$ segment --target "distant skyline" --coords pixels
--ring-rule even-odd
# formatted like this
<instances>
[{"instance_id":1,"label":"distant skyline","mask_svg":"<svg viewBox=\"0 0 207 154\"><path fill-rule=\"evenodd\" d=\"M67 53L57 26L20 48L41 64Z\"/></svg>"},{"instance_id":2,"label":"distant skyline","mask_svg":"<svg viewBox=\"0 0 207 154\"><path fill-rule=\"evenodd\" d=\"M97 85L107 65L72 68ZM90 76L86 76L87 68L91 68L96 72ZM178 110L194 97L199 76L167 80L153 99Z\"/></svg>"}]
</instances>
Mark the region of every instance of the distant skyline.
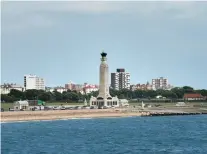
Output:
<instances>
[{"instance_id":1,"label":"distant skyline","mask_svg":"<svg viewBox=\"0 0 207 154\"><path fill-rule=\"evenodd\" d=\"M107 57L109 68L109 72L115 72L117 68L123 68L131 74L131 84L151 82L152 78L166 77L173 86L182 86L186 85L194 87L196 89L207 89L207 29L207 2L147 2L136 1L130 2L69 2L60 2L56 1L52 2L30 2L26 1L18 2L4 2L1 3L1 31L2 35L1 40L1 67L1 83L15 83L23 85L23 76L26 74L34 74L45 79L46 86L62 86L70 81L81 84L85 82L99 84L99 76L100 54L103 50L107 53Z\"/></svg>"}]
</instances>

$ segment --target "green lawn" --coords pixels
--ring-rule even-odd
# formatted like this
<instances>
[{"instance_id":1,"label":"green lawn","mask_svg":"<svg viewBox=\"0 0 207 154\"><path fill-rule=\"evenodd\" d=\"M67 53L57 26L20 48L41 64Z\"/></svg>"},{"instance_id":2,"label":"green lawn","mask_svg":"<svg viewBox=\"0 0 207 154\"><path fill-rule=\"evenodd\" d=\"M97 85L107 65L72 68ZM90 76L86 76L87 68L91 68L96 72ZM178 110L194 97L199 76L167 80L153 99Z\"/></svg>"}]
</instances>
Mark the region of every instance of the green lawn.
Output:
<instances>
[{"instance_id":1,"label":"green lawn","mask_svg":"<svg viewBox=\"0 0 207 154\"><path fill-rule=\"evenodd\" d=\"M10 109L8 108L13 108L13 103L1 103L1 108L4 108L5 111L8 111Z\"/></svg>"},{"instance_id":2,"label":"green lawn","mask_svg":"<svg viewBox=\"0 0 207 154\"><path fill-rule=\"evenodd\" d=\"M75 105L79 106L77 105L83 105L83 103L77 103L73 102L75 103L70 103L58 102L54 102L50 103L46 102L46 106L60 106L62 103L63 107L65 105L70 105L77 106ZM10 107L12 110L13 106L13 103L1 103L1 108L4 108L4 111L8 111Z\"/></svg>"},{"instance_id":3,"label":"green lawn","mask_svg":"<svg viewBox=\"0 0 207 154\"><path fill-rule=\"evenodd\" d=\"M63 107L65 105L72 105L70 106L74 105L72 106L84 105L84 103L78 103L74 102L70 103L59 102L55 102L49 103L51 102L46 102L46 106L60 106L62 103ZM144 104L149 104L153 105L154 104L158 104L164 107L171 107L175 106L176 103L175 102L171 103L155 102L157 103L153 102L154 103L148 102L144 102ZM8 108L13 108L13 103L1 103L1 108L4 108L5 111L7 111L10 109ZM186 104L191 106L195 105L199 105L204 104L202 105L207 107L207 102L189 102L191 103L186 103ZM141 102L130 102L128 103L132 106L139 106L137 105L141 106Z\"/></svg>"},{"instance_id":4,"label":"green lawn","mask_svg":"<svg viewBox=\"0 0 207 154\"><path fill-rule=\"evenodd\" d=\"M177 102L166 102L168 103L162 102L142 102L145 104L155 105L156 103L158 105L159 103L160 106L169 107L175 106ZM204 104L202 105L207 106L207 102L187 102L186 105L191 105L189 106L198 105ZM132 106L138 106L139 104L139 106L143 103L139 102L130 102L128 103Z\"/></svg>"}]
</instances>

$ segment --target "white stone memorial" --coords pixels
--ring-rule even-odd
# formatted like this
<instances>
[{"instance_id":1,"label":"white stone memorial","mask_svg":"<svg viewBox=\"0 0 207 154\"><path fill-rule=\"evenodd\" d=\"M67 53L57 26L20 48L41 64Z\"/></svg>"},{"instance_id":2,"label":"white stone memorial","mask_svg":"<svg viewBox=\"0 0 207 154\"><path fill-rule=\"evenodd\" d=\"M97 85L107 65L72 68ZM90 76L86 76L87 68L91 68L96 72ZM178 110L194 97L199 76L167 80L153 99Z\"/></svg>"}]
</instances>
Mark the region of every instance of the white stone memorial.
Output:
<instances>
[{"instance_id":1,"label":"white stone memorial","mask_svg":"<svg viewBox=\"0 0 207 154\"><path fill-rule=\"evenodd\" d=\"M101 58L100 70L99 87L99 95L97 97L93 97L93 95L90 99L90 106L98 106L99 108L104 106L108 107L115 106L113 107L118 107L119 105L119 99L116 97L111 97L110 93L109 92L109 86L108 82L109 74L109 68L107 62L107 57L106 59L107 53L103 52L101 54L102 57Z\"/></svg>"}]
</instances>

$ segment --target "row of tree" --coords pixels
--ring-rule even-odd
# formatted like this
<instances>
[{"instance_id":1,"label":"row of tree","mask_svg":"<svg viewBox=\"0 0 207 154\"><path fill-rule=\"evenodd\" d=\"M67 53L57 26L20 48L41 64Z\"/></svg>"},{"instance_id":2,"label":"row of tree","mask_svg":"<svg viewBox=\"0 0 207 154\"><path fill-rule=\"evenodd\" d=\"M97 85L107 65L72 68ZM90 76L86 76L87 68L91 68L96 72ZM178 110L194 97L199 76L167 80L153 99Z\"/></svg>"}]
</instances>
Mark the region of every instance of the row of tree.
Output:
<instances>
[{"instance_id":1,"label":"row of tree","mask_svg":"<svg viewBox=\"0 0 207 154\"><path fill-rule=\"evenodd\" d=\"M12 89L9 94L1 94L1 101L4 102L12 102L18 100L23 100L27 99L30 100L34 100L38 99L49 102L61 101L68 102L75 102L82 101L85 99L89 100L91 96L95 96L95 98L98 94L98 91L93 92L89 94L82 94L75 91L71 91L69 90L66 92L61 93L56 91L51 92L47 92L42 90L27 90L24 92L19 91L14 89ZM112 89L110 89L110 93L112 97L116 96L120 99L152 99L156 97L158 95L160 95L169 99L182 99L185 93L199 93L204 96L207 96L207 90L205 89L199 90L195 90L191 87L187 86L185 86L180 88L178 87L174 88L170 90L155 90L157 91L151 90L145 90L147 91L142 90L138 90L132 91L127 89L123 89L119 91Z\"/></svg>"},{"instance_id":2,"label":"row of tree","mask_svg":"<svg viewBox=\"0 0 207 154\"><path fill-rule=\"evenodd\" d=\"M38 99L44 101L49 101L53 102L58 101L77 102L84 99L84 95L81 95L81 93L77 93L76 91L69 91L61 93L56 91L52 92L47 92L43 90L37 90L33 89L31 90L27 90L23 92L18 90L12 89L9 94L1 94L1 101L4 102L11 102L19 100L36 100Z\"/></svg>"}]
</instances>

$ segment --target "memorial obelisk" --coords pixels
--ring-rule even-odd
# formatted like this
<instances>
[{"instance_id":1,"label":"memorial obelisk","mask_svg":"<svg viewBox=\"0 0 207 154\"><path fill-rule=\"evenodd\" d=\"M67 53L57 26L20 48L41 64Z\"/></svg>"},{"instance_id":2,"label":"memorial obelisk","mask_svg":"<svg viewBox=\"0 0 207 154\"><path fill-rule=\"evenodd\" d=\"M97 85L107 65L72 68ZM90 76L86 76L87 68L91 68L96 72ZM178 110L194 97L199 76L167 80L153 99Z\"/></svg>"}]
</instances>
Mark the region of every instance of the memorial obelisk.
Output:
<instances>
[{"instance_id":1,"label":"memorial obelisk","mask_svg":"<svg viewBox=\"0 0 207 154\"><path fill-rule=\"evenodd\" d=\"M111 97L109 93L109 86L108 82L109 76L109 68L107 62L107 57L106 59L107 53L103 52L101 54L102 57L101 58L100 70L99 79L99 94L97 98L103 98L104 102L105 107L106 106L107 100L107 98Z\"/></svg>"},{"instance_id":2,"label":"memorial obelisk","mask_svg":"<svg viewBox=\"0 0 207 154\"><path fill-rule=\"evenodd\" d=\"M109 68L107 62L107 57L106 59L107 53L103 52L101 54L101 61L99 73L99 93L97 97L95 97L91 96L90 101L90 106L98 106L100 108L104 106L107 107L115 106L118 107L119 105L119 101L117 97L118 96L112 97L111 96L109 92L109 82L108 84L109 76Z\"/></svg>"}]
</instances>

